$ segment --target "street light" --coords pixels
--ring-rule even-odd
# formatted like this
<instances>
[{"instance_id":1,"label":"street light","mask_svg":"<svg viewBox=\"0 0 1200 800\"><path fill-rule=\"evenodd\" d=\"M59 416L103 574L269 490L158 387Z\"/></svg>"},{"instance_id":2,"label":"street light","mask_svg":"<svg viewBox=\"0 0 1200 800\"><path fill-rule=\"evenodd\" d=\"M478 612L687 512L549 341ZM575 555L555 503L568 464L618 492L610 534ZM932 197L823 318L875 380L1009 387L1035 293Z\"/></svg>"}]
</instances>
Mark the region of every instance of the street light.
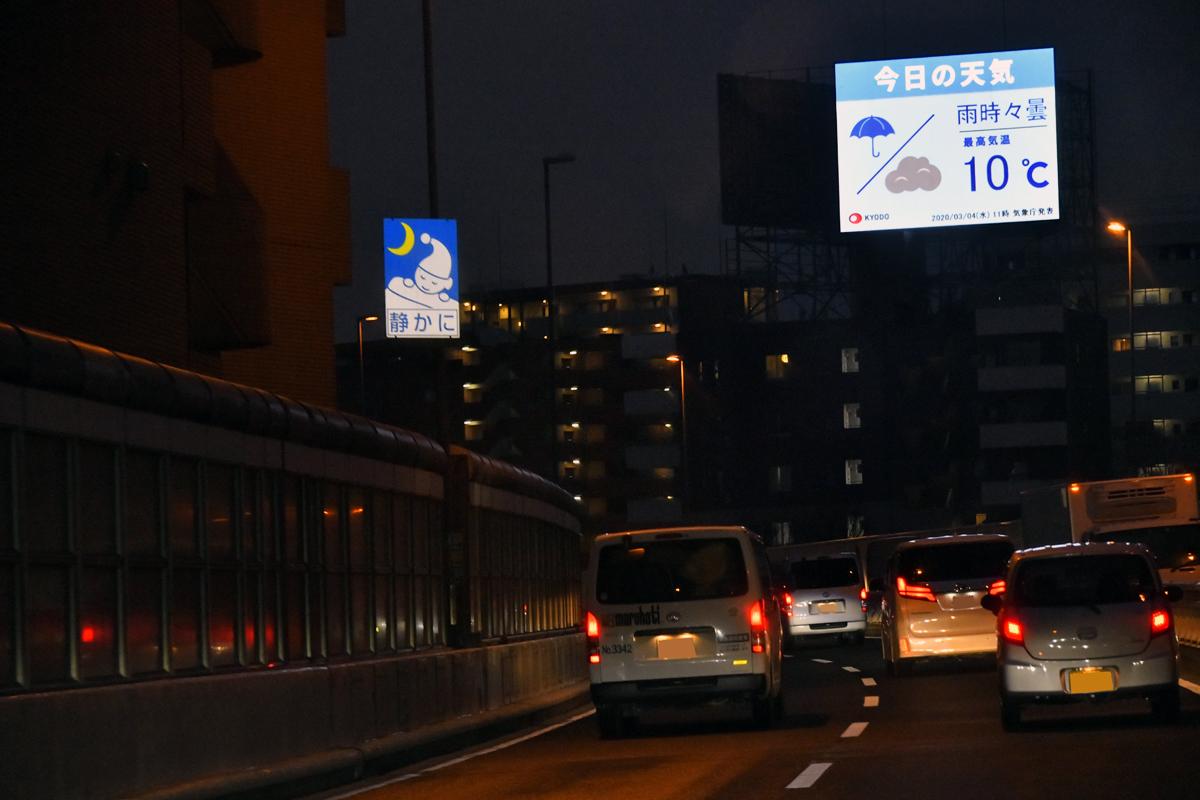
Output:
<instances>
[{"instance_id":1,"label":"street light","mask_svg":"<svg viewBox=\"0 0 1200 800\"><path fill-rule=\"evenodd\" d=\"M688 476L687 434L686 395L684 360L679 353L666 356L666 361L679 364L680 403L681 421L681 492L685 506L689 495L687 482Z\"/></svg>"},{"instance_id":2,"label":"street light","mask_svg":"<svg viewBox=\"0 0 1200 800\"><path fill-rule=\"evenodd\" d=\"M557 450L556 439L557 435L556 394L556 323L557 313L553 273L549 168L554 165L571 163L575 161L575 155L564 152L556 155L543 157L543 176L545 227L546 271L546 284L548 300L549 331L548 336L550 364L551 417L550 434L550 474L557 478Z\"/></svg>"},{"instance_id":3,"label":"street light","mask_svg":"<svg viewBox=\"0 0 1200 800\"><path fill-rule=\"evenodd\" d=\"M363 329L364 323L378 321L379 315L363 315L358 317L357 322L358 353L360 380L360 413L366 416L365 395L365 375L364 356Z\"/></svg>"},{"instance_id":4,"label":"street light","mask_svg":"<svg viewBox=\"0 0 1200 800\"><path fill-rule=\"evenodd\" d=\"M1132 228L1114 219L1107 224L1106 229L1115 235L1124 234L1126 240L1127 260L1127 290L1128 342L1130 389L1130 407L1128 425L1126 433L1126 443L1127 459L1131 468L1136 467L1134 459L1134 449L1136 418L1136 398L1134 348L1134 317L1132 255Z\"/></svg>"}]
</instances>

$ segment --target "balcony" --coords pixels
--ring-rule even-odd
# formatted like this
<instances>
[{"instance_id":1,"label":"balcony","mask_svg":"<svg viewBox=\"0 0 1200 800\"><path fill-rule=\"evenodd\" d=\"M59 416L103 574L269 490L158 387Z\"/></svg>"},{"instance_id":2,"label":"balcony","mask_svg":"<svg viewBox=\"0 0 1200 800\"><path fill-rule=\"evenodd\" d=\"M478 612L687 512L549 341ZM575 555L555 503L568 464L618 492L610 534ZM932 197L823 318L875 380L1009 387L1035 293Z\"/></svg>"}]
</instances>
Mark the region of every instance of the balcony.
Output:
<instances>
[{"instance_id":1,"label":"balcony","mask_svg":"<svg viewBox=\"0 0 1200 800\"><path fill-rule=\"evenodd\" d=\"M1037 365L1035 366L1000 367L987 367L978 369L978 388L980 392L1021 391L1049 389L1066 389L1066 368L1062 365Z\"/></svg>"}]
</instances>

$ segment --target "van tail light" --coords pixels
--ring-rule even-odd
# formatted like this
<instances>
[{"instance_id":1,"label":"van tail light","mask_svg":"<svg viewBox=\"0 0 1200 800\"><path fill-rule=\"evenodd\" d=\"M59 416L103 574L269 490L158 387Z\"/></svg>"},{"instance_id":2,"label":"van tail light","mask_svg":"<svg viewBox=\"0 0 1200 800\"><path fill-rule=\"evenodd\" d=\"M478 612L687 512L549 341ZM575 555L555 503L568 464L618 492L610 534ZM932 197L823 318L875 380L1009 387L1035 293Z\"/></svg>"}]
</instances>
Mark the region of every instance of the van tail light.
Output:
<instances>
[{"instance_id":1,"label":"van tail light","mask_svg":"<svg viewBox=\"0 0 1200 800\"><path fill-rule=\"evenodd\" d=\"M999 622L1000 633L1003 639L1013 644L1024 645L1024 632L1023 627L1019 620L1011 616L1001 616Z\"/></svg>"},{"instance_id":2,"label":"van tail light","mask_svg":"<svg viewBox=\"0 0 1200 800\"><path fill-rule=\"evenodd\" d=\"M600 653L600 626L598 618L590 610L586 615L585 621L587 642L588 646L588 659L590 664L599 664L601 660Z\"/></svg>"},{"instance_id":3,"label":"van tail light","mask_svg":"<svg viewBox=\"0 0 1200 800\"><path fill-rule=\"evenodd\" d=\"M1152 612L1150 620L1151 635L1156 635L1164 633L1170 629L1171 623L1170 613L1164 609L1157 609Z\"/></svg>"},{"instance_id":4,"label":"van tail light","mask_svg":"<svg viewBox=\"0 0 1200 800\"><path fill-rule=\"evenodd\" d=\"M998 579L990 584L988 587L988 595L1003 595L1006 591L1006 579Z\"/></svg>"},{"instance_id":5,"label":"van tail light","mask_svg":"<svg viewBox=\"0 0 1200 800\"><path fill-rule=\"evenodd\" d=\"M869 593L867 587L861 587L859 593L861 609L864 614L868 611L868 601Z\"/></svg>"},{"instance_id":6,"label":"van tail light","mask_svg":"<svg viewBox=\"0 0 1200 800\"><path fill-rule=\"evenodd\" d=\"M898 594L903 597L934 602L935 598L930 586L926 584L912 583L907 582L903 577L897 577L896 584Z\"/></svg>"},{"instance_id":7,"label":"van tail light","mask_svg":"<svg viewBox=\"0 0 1200 800\"><path fill-rule=\"evenodd\" d=\"M752 653L760 654L765 652L766 636L766 626L762 600L756 602L750 607L749 618L751 630L751 649Z\"/></svg>"}]
</instances>

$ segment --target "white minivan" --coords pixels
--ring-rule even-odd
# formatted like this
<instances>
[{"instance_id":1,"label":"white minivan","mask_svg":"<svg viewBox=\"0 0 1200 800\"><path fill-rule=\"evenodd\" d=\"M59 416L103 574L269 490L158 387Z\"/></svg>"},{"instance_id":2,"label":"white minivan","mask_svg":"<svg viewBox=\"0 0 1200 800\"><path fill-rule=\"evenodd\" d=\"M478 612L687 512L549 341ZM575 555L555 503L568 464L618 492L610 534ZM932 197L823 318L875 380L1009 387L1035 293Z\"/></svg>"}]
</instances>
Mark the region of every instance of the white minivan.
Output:
<instances>
[{"instance_id":1,"label":"white minivan","mask_svg":"<svg viewBox=\"0 0 1200 800\"><path fill-rule=\"evenodd\" d=\"M584 576L583 597L592 696L602 736L618 736L645 708L664 705L692 705L709 700L749 700L755 722L766 728L782 711L782 619L762 539L742 526L664 528L604 534L595 539Z\"/></svg>"}]
</instances>

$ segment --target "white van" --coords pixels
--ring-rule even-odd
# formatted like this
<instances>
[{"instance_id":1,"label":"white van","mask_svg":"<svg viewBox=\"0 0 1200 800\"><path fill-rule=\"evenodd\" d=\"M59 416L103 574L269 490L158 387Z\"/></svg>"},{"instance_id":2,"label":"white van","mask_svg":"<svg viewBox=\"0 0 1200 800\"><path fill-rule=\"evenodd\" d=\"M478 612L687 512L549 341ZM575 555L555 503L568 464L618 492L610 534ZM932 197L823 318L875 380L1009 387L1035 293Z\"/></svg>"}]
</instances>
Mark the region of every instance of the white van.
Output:
<instances>
[{"instance_id":1,"label":"white van","mask_svg":"<svg viewBox=\"0 0 1200 800\"><path fill-rule=\"evenodd\" d=\"M605 534L595 539L584 578L583 597L592 696L602 736L616 736L647 707L659 705L692 705L706 700L734 699L749 700L755 724L767 727L782 709L782 617L771 582L765 547L759 537L743 527L680 527Z\"/></svg>"}]
</instances>

